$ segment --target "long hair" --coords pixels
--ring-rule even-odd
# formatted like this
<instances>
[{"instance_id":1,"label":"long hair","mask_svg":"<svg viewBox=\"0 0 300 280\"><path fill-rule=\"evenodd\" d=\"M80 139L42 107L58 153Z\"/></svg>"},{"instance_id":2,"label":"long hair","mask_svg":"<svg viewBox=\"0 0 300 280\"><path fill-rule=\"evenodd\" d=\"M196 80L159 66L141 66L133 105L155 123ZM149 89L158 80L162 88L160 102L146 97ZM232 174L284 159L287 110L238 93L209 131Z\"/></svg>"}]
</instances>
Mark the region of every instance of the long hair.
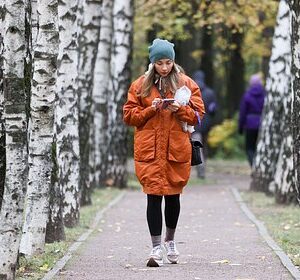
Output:
<instances>
[{"instance_id":1,"label":"long hair","mask_svg":"<svg viewBox=\"0 0 300 280\"><path fill-rule=\"evenodd\" d=\"M178 73L184 73L184 71L182 67L175 63L174 63L173 67L171 71L165 79L165 83L166 89L170 90L173 94L175 93L179 86L180 74ZM151 89L154 84L157 74L154 65L145 73L145 76L139 96L144 97L145 97L149 96Z\"/></svg>"}]
</instances>

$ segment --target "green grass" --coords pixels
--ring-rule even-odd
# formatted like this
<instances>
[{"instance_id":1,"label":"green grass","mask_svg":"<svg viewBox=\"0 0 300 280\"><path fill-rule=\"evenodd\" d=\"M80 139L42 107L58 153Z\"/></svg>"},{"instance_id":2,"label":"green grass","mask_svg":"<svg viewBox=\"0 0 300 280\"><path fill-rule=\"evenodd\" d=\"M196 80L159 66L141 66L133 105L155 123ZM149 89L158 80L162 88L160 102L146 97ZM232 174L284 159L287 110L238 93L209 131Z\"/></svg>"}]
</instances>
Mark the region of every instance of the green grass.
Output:
<instances>
[{"instance_id":1,"label":"green grass","mask_svg":"<svg viewBox=\"0 0 300 280\"><path fill-rule=\"evenodd\" d=\"M195 177L190 177L189 181L188 182L188 186L195 186L210 185L215 183L215 180L211 178L205 178L203 179Z\"/></svg>"},{"instance_id":2,"label":"green grass","mask_svg":"<svg viewBox=\"0 0 300 280\"><path fill-rule=\"evenodd\" d=\"M209 158L207 162L207 172L213 174L211 175L218 174L226 174L241 175L245 175L250 176L251 170L249 166L249 164L246 160L242 160L236 159L235 160L231 159L215 159L217 158L211 159Z\"/></svg>"},{"instance_id":3,"label":"green grass","mask_svg":"<svg viewBox=\"0 0 300 280\"><path fill-rule=\"evenodd\" d=\"M129 173L128 177L128 181L127 186L129 189L136 190L141 190L141 185L138 180L135 174Z\"/></svg>"},{"instance_id":4,"label":"green grass","mask_svg":"<svg viewBox=\"0 0 300 280\"><path fill-rule=\"evenodd\" d=\"M19 262L19 267L17 271L17 280L26 280L24 279L36 280L40 279L53 267L57 260L61 258L65 254L69 247L77 238L89 228L92 222L95 217L96 213L102 209L120 193L120 190L113 188L104 188L102 189L96 189L92 196L92 205L88 206L82 207L80 211L80 221L79 225L74 228L66 228L65 231L66 236L66 240L61 242L57 242L50 244L46 244L44 253L34 257L27 259L24 257L20 257Z\"/></svg>"},{"instance_id":5,"label":"green grass","mask_svg":"<svg viewBox=\"0 0 300 280\"><path fill-rule=\"evenodd\" d=\"M244 200L255 215L260 220L264 223L268 230L270 234L277 243L285 252L296 266L300 266L300 206L290 205L288 206L276 204L274 198L267 196L263 193L248 191L250 192L243 192L242 196Z\"/></svg>"}]
</instances>

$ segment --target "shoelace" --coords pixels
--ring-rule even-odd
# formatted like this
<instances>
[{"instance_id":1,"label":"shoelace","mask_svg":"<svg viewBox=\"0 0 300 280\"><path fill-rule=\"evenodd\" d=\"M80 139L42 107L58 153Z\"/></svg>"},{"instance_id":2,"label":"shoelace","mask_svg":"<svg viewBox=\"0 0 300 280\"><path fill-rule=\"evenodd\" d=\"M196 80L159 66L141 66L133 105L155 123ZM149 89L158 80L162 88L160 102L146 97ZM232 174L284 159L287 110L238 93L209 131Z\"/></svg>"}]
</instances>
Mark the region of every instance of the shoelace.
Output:
<instances>
[{"instance_id":1,"label":"shoelace","mask_svg":"<svg viewBox=\"0 0 300 280\"><path fill-rule=\"evenodd\" d=\"M152 250L151 255L155 255L161 248L158 246L154 247Z\"/></svg>"},{"instance_id":2,"label":"shoelace","mask_svg":"<svg viewBox=\"0 0 300 280\"><path fill-rule=\"evenodd\" d=\"M172 241L169 242L169 246L171 250L171 251L175 251L175 243Z\"/></svg>"}]
</instances>

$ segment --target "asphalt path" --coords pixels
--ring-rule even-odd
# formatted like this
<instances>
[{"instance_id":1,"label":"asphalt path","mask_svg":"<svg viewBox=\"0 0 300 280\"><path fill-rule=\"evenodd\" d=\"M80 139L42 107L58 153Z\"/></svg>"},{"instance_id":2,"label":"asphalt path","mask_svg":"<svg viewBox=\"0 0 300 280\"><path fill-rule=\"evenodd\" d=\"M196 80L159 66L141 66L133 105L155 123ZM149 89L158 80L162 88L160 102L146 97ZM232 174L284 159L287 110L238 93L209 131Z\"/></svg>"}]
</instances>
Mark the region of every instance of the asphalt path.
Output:
<instances>
[{"instance_id":1,"label":"asphalt path","mask_svg":"<svg viewBox=\"0 0 300 280\"><path fill-rule=\"evenodd\" d=\"M93 232L85 242L74 253L64 268L56 275L54 279L114 280L118 279L143 280L178 279L229 280L281 280L294 279L275 253L268 245L266 241L259 233L258 229L242 210L231 188L238 190L249 188L249 178L247 174L233 175L234 172L219 172L215 170L207 174L207 180L189 185L185 188L181 198L181 213L175 238L180 255L180 260L178 264L165 263L161 268L150 268L146 266L146 260L151 248L151 242L146 221L146 197L140 190L132 191L126 191L124 196L116 204L106 211Z\"/></svg>"}]
</instances>

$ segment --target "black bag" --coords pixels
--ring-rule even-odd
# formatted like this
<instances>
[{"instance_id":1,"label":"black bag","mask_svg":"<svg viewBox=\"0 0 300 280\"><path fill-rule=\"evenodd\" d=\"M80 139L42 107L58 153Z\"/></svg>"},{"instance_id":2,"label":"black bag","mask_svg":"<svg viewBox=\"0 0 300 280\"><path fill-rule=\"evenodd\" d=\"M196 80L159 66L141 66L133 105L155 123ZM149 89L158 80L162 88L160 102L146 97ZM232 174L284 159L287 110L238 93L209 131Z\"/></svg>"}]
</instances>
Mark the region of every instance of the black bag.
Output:
<instances>
[{"instance_id":1,"label":"black bag","mask_svg":"<svg viewBox=\"0 0 300 280\"><path fill-rule=\"evenodd\" d=\"M200 140L200 136L201 137L198 133L192 133L190 141L191 143L192 148L192 152L191 165L193 166L198 165L202 163L201 155L201 151L200 150L203 146Z\"/></svg>"}]
</instances>

